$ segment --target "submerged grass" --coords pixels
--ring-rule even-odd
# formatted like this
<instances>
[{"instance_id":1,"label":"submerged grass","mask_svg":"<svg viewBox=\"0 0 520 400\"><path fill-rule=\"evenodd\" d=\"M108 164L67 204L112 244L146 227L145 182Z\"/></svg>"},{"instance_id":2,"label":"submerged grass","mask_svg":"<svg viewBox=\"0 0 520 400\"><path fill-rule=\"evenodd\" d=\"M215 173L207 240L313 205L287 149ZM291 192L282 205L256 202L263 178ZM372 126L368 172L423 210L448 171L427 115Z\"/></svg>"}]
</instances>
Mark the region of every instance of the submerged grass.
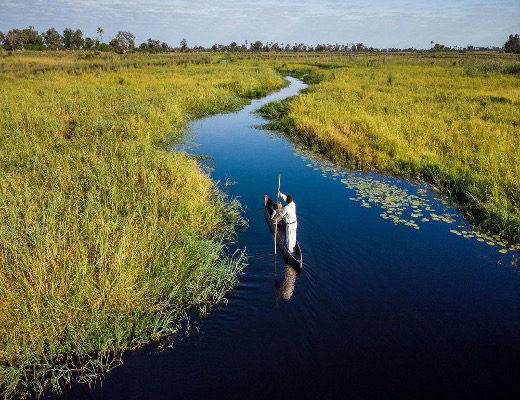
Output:
<instances>
[{"instance_id":1,"label":"submerged grass","mask_svg":"<svg viewBox=\"0 0 520 400\"><path fill-rule=\"evenodd\" d=\"M284 85L284 81L271 67L254 65L191 63L152 63L146 56L133 58L131 66L121 66L122 57L114 60L118 68L78 69L72 54L66 60L10 58L2 61L0 81L0 255L0 397L10 397L60 391L74 379L91 383L123 352L176 331L188 308L197 307L203 314L232 287L243 264L242 255L226 256L224 241L233 238L234 227L240 220L240 205L236 202L228 202L194 161L181 154L173 154L160 150L178 137L180 129L189 119L223 111L240 109L252 97ZM39 64L65 63L66 67L40 68L38 73L27 72ZM34 62L20 69L19 64Z\"/></svg>"},{"instance_id":2,"label":"submerged grass","mask_svg":"<svg viewBox=\"0 0 520 400\"><path fill-rule=\"evenodd\" d=\"M316 61L301 59L295 64L286 63L279 68L283 72L307 77L307 81L313 83L302 95L278 103L265 105L259 113L272 120L269 127L288 133L297 141L343 165L358 169L370 170L429 182L456 201L468 217L482 230L498 234L515 242L520 242L520 78L518 74L520 59L508 56L490 59L487 55L476 57L441 58L418 56L376 57L368 56L353 58L335 59L332 69L314 65Z\"/></svg>"}]
</instances>

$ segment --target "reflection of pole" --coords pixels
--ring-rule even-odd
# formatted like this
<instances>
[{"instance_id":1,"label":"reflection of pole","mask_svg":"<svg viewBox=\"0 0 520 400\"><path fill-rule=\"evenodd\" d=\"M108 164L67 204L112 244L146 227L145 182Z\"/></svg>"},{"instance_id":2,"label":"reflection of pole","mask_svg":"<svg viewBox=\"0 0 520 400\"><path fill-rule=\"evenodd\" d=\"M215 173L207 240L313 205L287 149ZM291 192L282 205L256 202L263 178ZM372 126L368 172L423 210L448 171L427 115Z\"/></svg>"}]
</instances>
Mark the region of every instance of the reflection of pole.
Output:
<instances>
[{"instance_id":1,"label":"reflection of pole","mask_svg":"<svg viewBox=\"0 0 520 400\"><path fill-rule=\"evenodd\" d=\"M278 287L277 278L277 256L275 253L274 258L274 274L273 278L275 287L276 289ZM277 290L275 290L275 304L277 308L278 306L278 299Z\"/></svg>"},{"instance_id":2,"label":"reflection of pole","mask_svg":"<svg viewBox=\"0 0 520 400\"><path fill-rule=\"evenodd\" d=\"M277 257L275 253L274 260L274 276L276 279L277 271Z\"/></svg>"},{"instance_id":3,"label":"reflection of pole","mask_svg":"<svg viewBox=\"0 0 520 400\"><path fill-rule=\"evenodd\" d=\"M276 213L275 216L275 226L274 245L274 253L276 256L277 252L277 248L276 244L277 240L277 231L278 223L276 217ZM277 194L277 200L275 206L275 210L277 210L278 204L279 195L281 178L281 174L279 174L279 178Z\"/></svg>"}]
</instances>

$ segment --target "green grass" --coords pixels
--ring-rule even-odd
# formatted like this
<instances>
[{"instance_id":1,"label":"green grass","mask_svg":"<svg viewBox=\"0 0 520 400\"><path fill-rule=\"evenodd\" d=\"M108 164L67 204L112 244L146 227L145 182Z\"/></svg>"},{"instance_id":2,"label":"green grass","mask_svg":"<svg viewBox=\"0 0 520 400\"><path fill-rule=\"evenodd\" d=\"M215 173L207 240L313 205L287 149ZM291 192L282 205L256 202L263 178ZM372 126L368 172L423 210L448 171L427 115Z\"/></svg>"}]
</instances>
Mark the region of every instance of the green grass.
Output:
<instances>
[{"instance_id":1,"label":"green grass","mask_svg":"<svg viewBox=\"0 0 520 400\"><path fill-rule=\"evenodd\" d=\"M452 198L480 230L498 234L518 244L520 239L520 58L507 55L455 56L434 57L425 55L366 56L329 57L326 64L311 59L299 58L296 63L277 61L281 72L306 78L312 85L301 95L280 103L266 105L259 113L272 120L270 127L287 133L295 140L343 165L354 168L427 181Z\"/></svg>"},{"instance_id":2,"label":"green grass","mask_svg":"<svg viewBox=\"0 0 520 400\"><path fill-rule=\"evenodd\" d=\"M175 332L191 307L204 314L232 288L244 261L240 254L230 257L224 244L233 238L235 226L241 221L239 204L223 197L195 161L183 155L165 151L189 120L215 113L240 109L252 98L286 85L279 73L297 76L312 85L303 94L283 102L267 105L261 112L274 120L271 125L289 134L296 140L344 165L427 181L456 200L466 214L483 230L498 232L516 242L520 239L520 184L518 158L520 151L520 86L518 57L492 54L354 54L126 55L73 52L18 52L0 55L0 330L0 392L3 398L59 391L74 379L91 383L126 351Z\"/></svg>"},{"instance_id":3,"label":"green grass","mask_svg":"<svg viewBox=\"0 0 520 400\"><path fill-rule=\"evenodd\" d=\"M164 151L179 135L186 122L195 117L242 108L253 97L282 86L285 82L272 68L257 65L221 64L215 59L199 63L190 58L113 57L100 62L104 66L90 67L75 53L58 57L15 53L0 60L0 169L2 178L0 182L0 394L8 398L61 390L75 378L89 383L112 365L123 352L175 332L191 307L204 314L235 284L237 274L245 263L241 254L231 256L226 253L225 242L233 239L235 225L241 221L239 203L225 199L194 161L183 155Z\"/></svg>"}]
</instances>

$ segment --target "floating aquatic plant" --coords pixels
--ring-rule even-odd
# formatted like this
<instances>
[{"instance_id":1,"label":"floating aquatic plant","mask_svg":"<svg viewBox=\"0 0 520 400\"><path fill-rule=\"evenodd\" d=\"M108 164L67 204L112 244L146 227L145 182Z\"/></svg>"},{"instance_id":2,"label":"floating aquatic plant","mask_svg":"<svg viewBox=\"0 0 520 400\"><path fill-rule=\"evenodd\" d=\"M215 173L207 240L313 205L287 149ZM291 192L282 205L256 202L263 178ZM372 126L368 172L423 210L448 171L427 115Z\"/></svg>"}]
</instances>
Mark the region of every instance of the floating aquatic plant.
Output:
<instances>
[{"instance_id":1,"label":"floating aquatic plant","mask_svg":"<svg viewBox=\"0 0 520 400\"><path fill-rule=\"evenodd\" d=\"M406 226L416 230L420 230L420 224L432 222L441 222L450 225L455 223L460 217L447 200L437 196L431 196L432 191L427 189L425 184L408 189L400 187L394 183L394 179L349 170L345 168L338 167L329 161L321 159L308 150L299 148L298 156L306 162L306 166L316 171L320 171L322 176L340 181L346 189L355 191L355 196L350 195L349 200L360 203L361 207L368 209L378 205L382 211L379 215L382 219L387 220L396 225ZM487 235L471 229L464 225L460 225L455 229L450 229L450 233L468 239L476 238L478 242L485 242L489 245L501 247L498 251L503 254L513 251L520 250L520 245L512 246L497 235Z\"/></svg>"}]
</instances>

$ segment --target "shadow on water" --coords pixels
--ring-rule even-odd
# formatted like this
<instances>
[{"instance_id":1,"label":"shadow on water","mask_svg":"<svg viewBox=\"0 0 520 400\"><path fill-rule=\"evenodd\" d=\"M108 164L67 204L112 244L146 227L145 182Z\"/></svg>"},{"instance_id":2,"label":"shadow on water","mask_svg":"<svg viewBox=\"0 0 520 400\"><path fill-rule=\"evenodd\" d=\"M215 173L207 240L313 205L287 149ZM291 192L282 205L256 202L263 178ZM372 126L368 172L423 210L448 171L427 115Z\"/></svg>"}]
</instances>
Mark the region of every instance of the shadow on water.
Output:
<instances>
[{"instance_id":1,"label":"shadow on water","mask_svg":"<svg viewBox=\"0 0 520 400\"><path fill-rule=\"evenodd\" d=\"M265 121L251 112L266 103L295 95L306 85L292 78L290 86L275 94L256 101L240 112L215 116L191 123L192 140L198 146L185 148L190 154L211 156L211 175L231 195L240 199L250 226L229 250L246 249L250 261L236 289L227 296L227 304L215 308L209 318L193 321L189 337L172 342L172 347L160 352L152 346L126 355L122 366L110 372L103 384L84 394L76 385L66 398L120 399L223 398L368 398L423 397L462 398L516 398L520 363L520 275L509 267L519 255L494 239L475 232L453 207L425 185L339 168L290 143L286 138L254 128ZM282 172L282 191L292 194L298 210L298 241L302 247L304 266L300 276L279 257L273 266L273 239L263 215L264 195L276 196L278 174Z\"/></svg>"}]
</instances>

